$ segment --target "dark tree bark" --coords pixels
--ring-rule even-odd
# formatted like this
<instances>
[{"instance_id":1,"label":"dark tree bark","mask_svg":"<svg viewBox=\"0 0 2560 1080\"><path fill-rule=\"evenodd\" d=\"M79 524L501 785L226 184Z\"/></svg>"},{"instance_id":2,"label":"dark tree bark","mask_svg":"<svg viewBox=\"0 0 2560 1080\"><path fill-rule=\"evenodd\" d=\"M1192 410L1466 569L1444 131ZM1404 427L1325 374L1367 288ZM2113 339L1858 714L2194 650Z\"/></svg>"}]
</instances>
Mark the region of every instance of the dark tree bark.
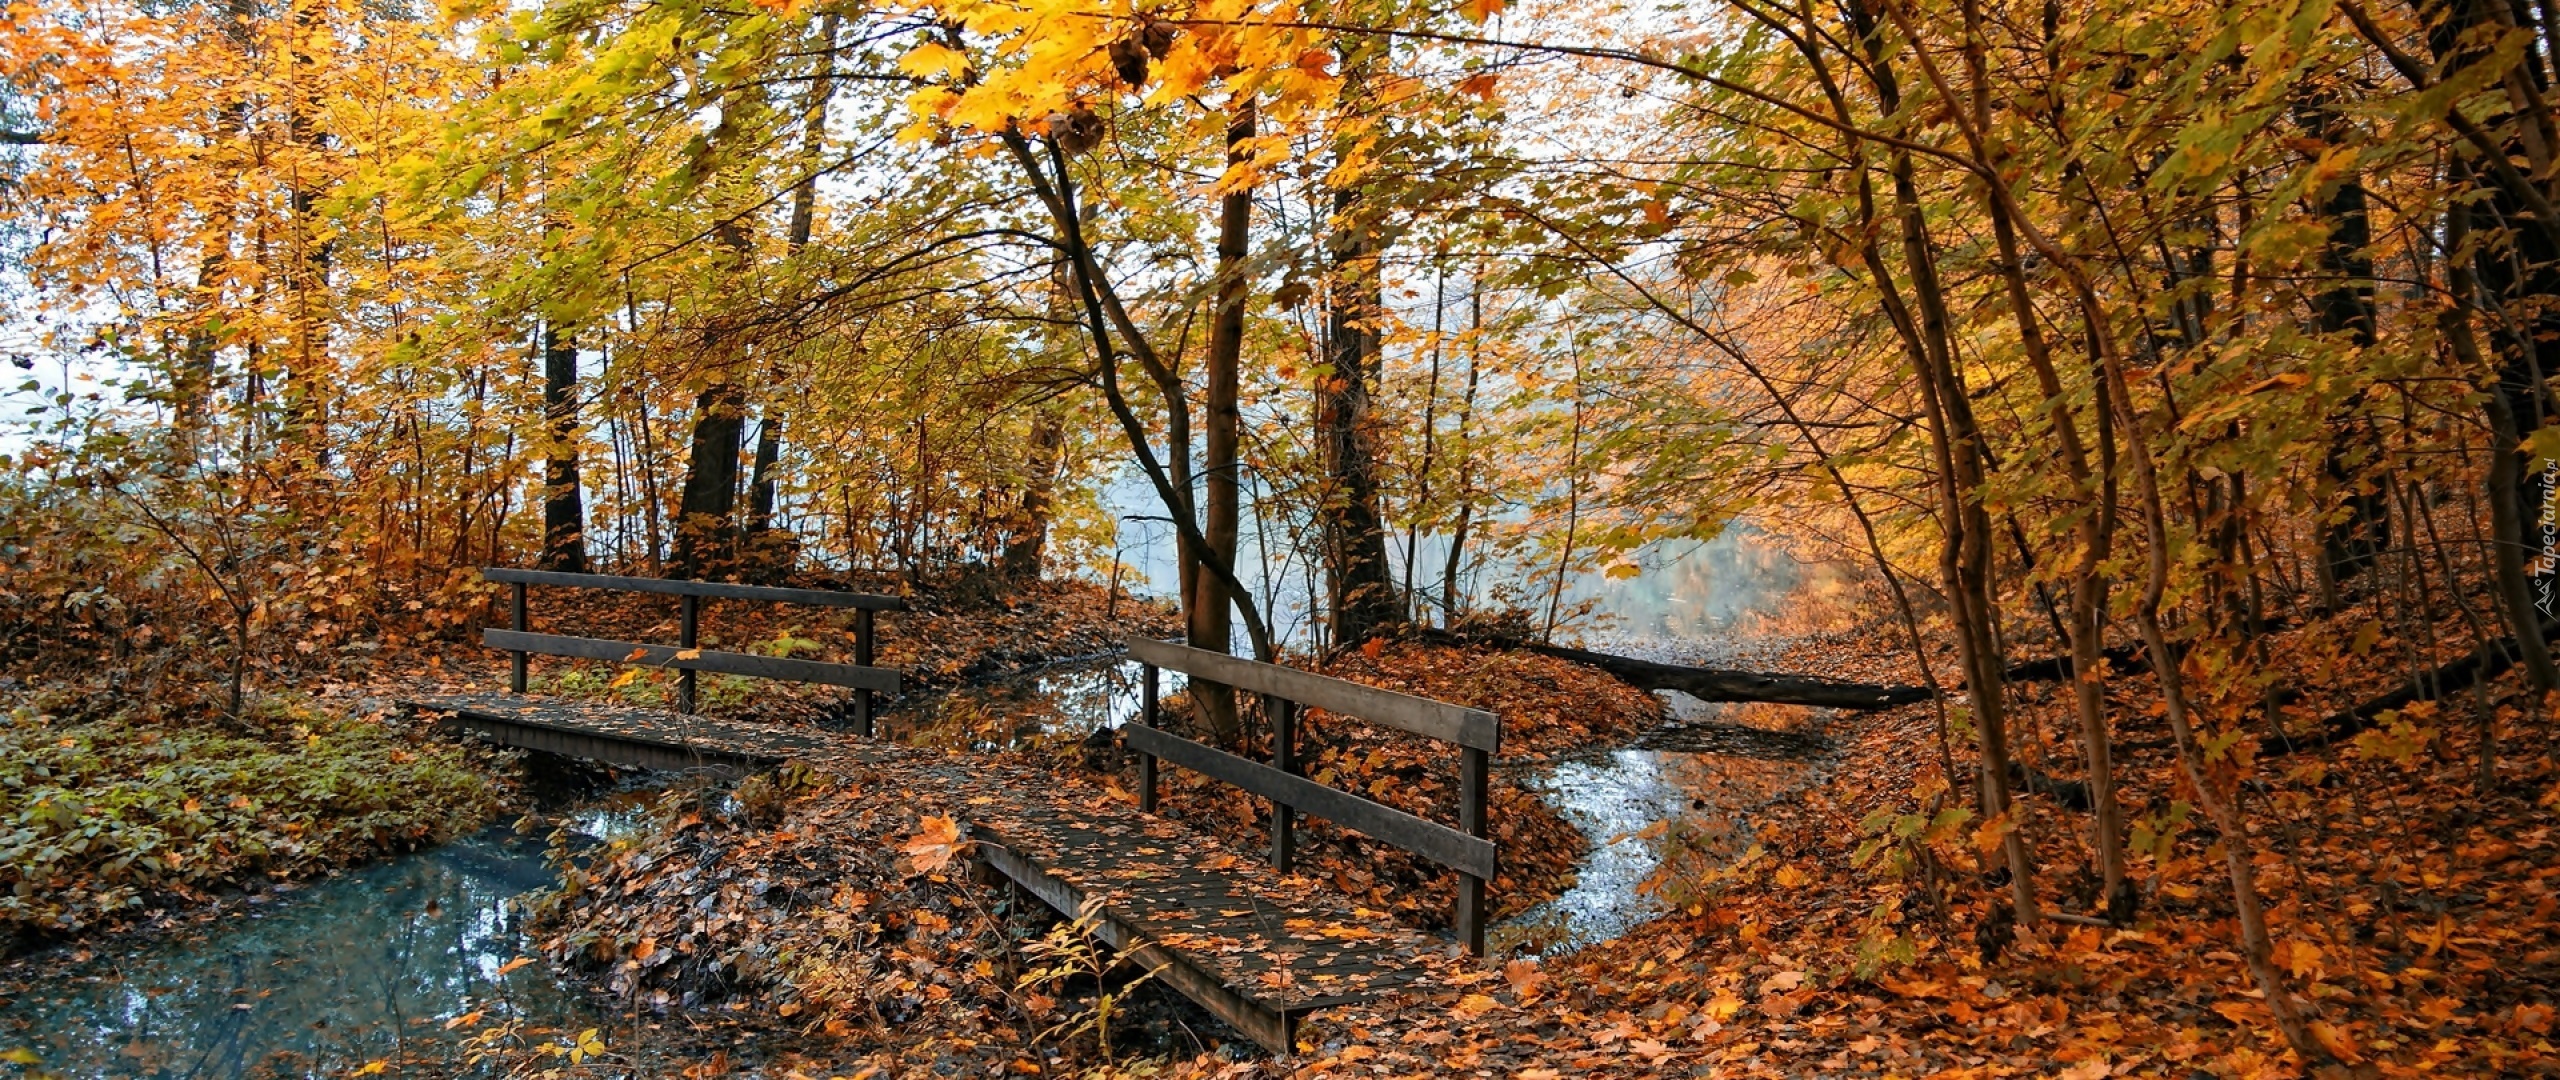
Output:
<instances>
[{"instance_id":1,"label":"dark tree bark","mask_svg":"<svg viewBox=\"0 0 2560 1080\"><path fill-rule=\"evenodd\" d=\"M2469 324L2480 315L2495 359L2494 384L2482 403L2493 441L2487 485L2493 528L2493 569L2502 613L2521 654L2520 664L2537 690L2560 688L2560 673L2537 627L2556 605L2551 597L2553 562L2542 540L2552 492L2521 443L2554 416L2546 379L2560 364L2560 223L2537 217L2534 204L2549 208L2548 193L2486 153L2470 153L2455 159L2454 181L2480 193L2477 201L2456 201L2447 209L2448 283L2456 305L2450 339L2466 360L2481 361ZM2441 71L2490 61L2474 28L2506 23L2512 12L2494 0L2437 0L2421 7ZM2509 158L2532 157L2530 144L2550 147L2553 121L2544 108L2516 108L2481 124L2497 151ZM2539 75L2522 63L2506 73L2510 102L2531 91Z\"/></svg>"},{"instance_id":2,"label":"dark tree bark","mask_svg":"<svg viewBox=\"0 0 2560 1080\"><path fill-rule=\"evenodd\" d=\"M331 396L337 388L337 369L330 351L329 301L334 242L321 228L320 192L297 171L288 195L292 224L284 245L285 283L293 305L284 396L286 428L280 441L288 450L288 469L316 471L328 464L331 444L327 431ZM293 90L286 131L291 144L315 154L326 151L327 138L314 125L327 108L323 87L307 77L317 64L304 45L318 36L319 5L293 5Z\"/></svg>"},{"instance_id":3,"label":"dark tree bark","mask_svg":"<svg viewBox=\"0 0 2560 1080\"><path fill-rule=\"evenodd\" d=\"M545 478L543 568L555 571L581 573L589 569L583 529L584 517L577 437L579 418L577 354L574 329L552 321L546 325L544 346L545 372L544 404L549 437Z\"/></svg>"},{"instance_id":4,"label":"dark tree bark","mask_svg":"<svg viewBox=\"0 0 2560 1080\"><path fill-rule=\"evenodd\" d=\"M1524 641L1518 647L1603 670L1642 690L1675 690L1708 702L1761 702L1865 710L1927 701L1932 693L1925 687L1855 683L1817 677L1681 666Z\"/></svg>"},{"instance_id":5,"label":"dark tree bark","mask_svg":"<svg viewBox=\"0 0 2560 1080\"><path fill-rule=\"evenodd\" d=\"M697 578L731 561L733 526L743 428L744 397L735 385L725 382L707 388L697 397L688 472L679 498L675 569L679 577Z\"/></svg>"},{"instance_id":6,"label":"dark tree bark","mask_svg":"<svg viewBox=\"0 0 2560 1080\"><path fill-rule=\"evenodd\" d=\"M2379 431L2357 414L2365 395L2360 387L2333 418L2331 440L2323 459L2323 482L2337 494L2344 516L2322 525L2322 562L2324 602L2335 607L2335 586L2367 570L2390 544L2388 501L2378 485L2357 476L2381 452ZM2332 227L2320 260L2329 285L2313 299L2315 327L2324 334L2347 333L2349 342L2362 349L2378 343L2367 194L2360 174L2350 173L2320 200L2321 213ZM2346 121L2323 103L2310 103L2298 110L2304 126L2329 144L2343 143L2352 133Z\"/></svg>"},{"instance_id":7,"label":"dark tree bark","mask_svg":"<svg viewBox=\"0 0 2560 1080\"><path fill-rule=\"evenodd\" d=\"M785 538L773 536L779 482L776 472L785 425L782 410L768 403L759 425L748 485L749 506L740 537L746 551L761 573L779 575L788 570L793 557ZM825 142L826 113L834 88L832 69L836 41L841 25L841 14L830 12L820 21L818 54L804 112L802 159L812 171L794 187L786 236L787 254L796 255L811 241L814 225L816 167Z\"/></svg>"},{"instance_id":8,"label":"dark tree bark","mask_svg":"<svg viewBox=\"0 0 2560 1080\"><path fill-rule=\"evenodd\" d=\"M1992 576L1992 534L1988 511L1980 499L1987 473L1983 442L1951 338L1954 321L1939 274L1936 250L1910 152L1896 148L1887 158L1894 220L1910 282L1910 304L1882 286L1893 278L1880 247L1870 244L1862 256L1889 305L1889 313L1918 378L1931 449L1938 517L1945 534L1938 558L1942 589L1948 598L1981 756L1976 778L1979 811L1988 821L2009 811L2006 702L1998 674L2003 667ZM1885 114L1901 110L1902 92L1879 17L1896 14L1883 4L1851 3L1842 9L1870 67L1867 75ZM2002 843L2016 917L2031 923L2039 916L2033 885L2033 862L2021 836L2013 829Z\"/></svg>"},{"instance_id":9,"label":"dark tree bark","mask_svg":"<svg viewBox=\"0 0 2560 1080\"><path fill-rule=\"evenodd\" d=\"M1480 269L1469 276L1469 300L1468 375L1455 435L1455 445L1460 456L1457 479L1458 517L1452 529L1448 550L1442 569L1442 604L1444 625L1456 625L1460 618L1460 572L1474 514L1473 488L1475 459L1470 441L1470 429L1480 386L1481 367L1480 344L1482 325L1482 275Z\"/></svg>"},{"instance_id":10,"label":"dark tree bark","mask_svg":"<svg viewBox=\"0 0 2560 1080\"><path fill-rule=\"evenodd\" d=\"M1384 522L1378 506L1377 464L1371 430L1371 384L1381 353L1380 319L1384 316L1383 289L1378 270L1379 247L1374 230L1362 217L1360 192L1347 188L1334 193L1336 231L1330 239L1332 269L1326 343L1329 370L1320 371L1316 393L1316 422L1327 482L1320 514L1328 569L1332 641L1337 645L1358 644L1398 621L1401 607L1390 573Z\"/></svg>"},{"instance_id":11,"label":"dark tree bark","mask_svg":"<svg viewBox=\"0 0 2560 1080\"><path fill-rule=\"evenodd\" d=\"M679 576L696 578L735 564L736 511L746 398L735 380L744 347L733 329L716 316L706 335L706 352L715 357L709 381L697 397L687 473L678 505L675 568ZM732 273L743 276L750 260L751 242L742 225L731 221L715 228L715 239L725 250Z\"/></svg>"},{"instance_id":12,"label":"dark tree bark","mask_svg":"<svg viewBox=\"0 0 2560 1080\"><path fill-rule=\"evenodd\" d=\"M1239 371L1250 279L1247 270L1252 189L1240 187L1223 195L1219 207L1217 256L1218 276L1205 371L1202 532L1207 547L1230 566L1236 564L1240 524L1239 446L1240 442ZM1231 599L1222 583L1203 564L1193 571L1186 637L1194 647L1229 653L1233 634ZM1212 731L1236 730L1240 725L1233 689L1219 684L1195 680L1191 691ZM1232 118L1226 134L1230 164L1243 160L1257 124L1252 104L1246 102Z\"/></svg>"}]
</instances>

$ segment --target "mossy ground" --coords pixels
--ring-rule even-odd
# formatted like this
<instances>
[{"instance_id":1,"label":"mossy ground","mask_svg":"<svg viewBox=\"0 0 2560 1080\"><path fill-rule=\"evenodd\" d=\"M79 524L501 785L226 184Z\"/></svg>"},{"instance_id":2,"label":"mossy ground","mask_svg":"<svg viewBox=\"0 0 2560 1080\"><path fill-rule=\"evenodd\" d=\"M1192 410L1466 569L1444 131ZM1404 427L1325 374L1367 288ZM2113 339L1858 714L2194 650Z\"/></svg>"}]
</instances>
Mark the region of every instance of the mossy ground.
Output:
<instances>
[{"instance_id":1,"label":"mossy ground","mask_svg":"<svg viewBox=\"0 0 2560 1080\"><path fill-rule=\"evenodd\" d=\"M0 954L122 922L155 907L183 905L254 880L300 876L454 838L484 823L499 808L502 785L471 750L430 742L379 720L326 711L292 698L261 698L238 721L144 721L127 714L81 715L81 698L56 692L20 694L0 717L0 843Z\"/></svg>"}]
</instances>

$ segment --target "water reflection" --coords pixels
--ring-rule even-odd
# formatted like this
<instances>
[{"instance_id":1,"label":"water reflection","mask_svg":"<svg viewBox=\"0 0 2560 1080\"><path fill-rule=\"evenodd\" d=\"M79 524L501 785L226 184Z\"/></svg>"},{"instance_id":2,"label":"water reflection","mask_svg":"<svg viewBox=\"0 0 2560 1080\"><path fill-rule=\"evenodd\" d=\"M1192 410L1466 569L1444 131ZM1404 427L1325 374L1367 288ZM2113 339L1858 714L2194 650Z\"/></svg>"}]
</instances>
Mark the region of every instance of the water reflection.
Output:
<instances>
[{"instance_id":1,"label":"water reflection","mask_svg":"<svg viewBox=\"0 0 2560 1080\"><path fill-rule=\"evenodd\" d=\"M40 1062L26 1074L78 1077L194 1078L342 1076L376 1059L453 1062L469 1029L446 1030L444 1020L478 1010L489 1024L512 1018L554 1027L588 1025L593 1012L575 990L553 979L545 964L507 965L532 949L509 899L551 882L541 839L494 828L471 838L298 887L274 889L201 928L35 960L42 981L0 992L0 1051L30 1049Z\"/></svg>"},{"instance_id":2,"label":"water reflection","mask_svg":"<svg viewBox=\"0 0 2560 1080\"><path fill-rule=\"evenodd\" d=\"M1807 710L1707 704L1677 693L1665 693L1673 722L1630 746L1567 759L1524 779L1589 840L1592 848L1572 885L1559 895L1494 929L1494 945L1506 951L1554 953L1619 936L1664 911L1659 894L1647 886L1665 864L1667 843L1692 844L1723 856L1738 853L1748 840L1750 813L1811 778L1829 744L1804 723Z\"/></svg>"},{"instance_id":3,"label":"water reflection","mask_svg":"<svg viewBox=\"0 0 2560 1080\"><path fill-rule=\"evenodd\" d=\"M1057 664L999 681L965 687L905 707L886 719L890 736L910 745L984 752L1051 749L1087 738L1097 729L1117 727L1139 716L1142 706L1143 665L1128 659L1100 659ZM1160 692L1168 697L1185 687L1184 675L1169 671L1160 673Z\"/></svg>"},{"instance_id":4,"label":"water reflection","mask_svg":"<svg viewBox=\"0 0 2560 1080\"><path fill-rule=\"evenodd\" d=\"M1839 628L1858 617L1861 569L1843 562L1799 559L1796 549L1752 520L1735 521L1710 540L1659 540L1634 550L1625 561L1642 572L1611 577L1606 566L1567 572L1557 602L1560 636L1608 644L1645 643L1699 663L1736 662L1749 656L1751 639ZM1279 644L1299 648L1316 640L1320 613L1311 596L1320 579L1294 541L1298 524L1260 516L1270 492L1248 477L1237 570L1261 606ZM1175 536L1153 487L1132 468L1113 477L1100 492L1101 507L1118 521L1114 554L1124 588L1167 599L1179 591ZM1481 542L1469 548L1459 587L1462 605L1475 611L1515 604L1543 616L1557 582L1555 563L1535 558L1506 558ZM1390 562L1417 567L1424 602L1436 609L1440 568L1448 560L1448 536L1418 536L1408 559L1403 532L1390 530ZM1241 652L1246 643L1240 622L1233 645ZM1430 610L1428 621L1444 622L1444 614Z\"/></svg>"}]
</instances>

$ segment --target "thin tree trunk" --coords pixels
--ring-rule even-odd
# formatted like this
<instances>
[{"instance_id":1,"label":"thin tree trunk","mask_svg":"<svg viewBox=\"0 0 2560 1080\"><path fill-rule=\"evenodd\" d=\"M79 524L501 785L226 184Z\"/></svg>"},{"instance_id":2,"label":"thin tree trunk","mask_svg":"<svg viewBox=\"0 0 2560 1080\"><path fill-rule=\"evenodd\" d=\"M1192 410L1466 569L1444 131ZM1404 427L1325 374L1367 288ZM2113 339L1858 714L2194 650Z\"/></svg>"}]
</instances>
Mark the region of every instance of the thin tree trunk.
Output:
<instances>
[{"instance_id":1,"label":"thin tree trunk","mask_svg":"<svg viewBox=\"0 0 2560 1080\"><path fill-rule=\"evenodd\" d=\"M1470 274L1468 374L1467 387L1461 404L1455 439L1460 456L1457 481L1458 516L1452 531L1449 549L1442 570L1442 603L1444 624L1454 625L1460 613L1459 577L1473 515L1473 453L1469 442L1472 416L1477 401L1481 377L1482 282L1480 273Z\"/></svg>"},{"instance_id":2,"label":"thin tree trunk","mask_svg":"<svg viewBox=\"0 0 2560 1080\"><path fill-rule=\"evenodd\" d=\"M1568 504L1565 538L1557 563L1541 640L1551 644L1559 615L1561 597L1577 539L1580 506L1581 450L1584 431L1583 367L1578 345L1568 337L1573 359L1571 427L1567 453Z\"/></svg>"},{"instance_id":3,"label":"thin tree trunk","mask_svg":"<svg viewBox=\"0 0 2560 1080\"><path fill-rule=\"evenodd\" d=\"M1423 622L1426 593L1415 574L1423 517L1430 512L1431 481L1438 445L1436 426L1438 398L1442 377L1446 274L1446 251L1435 256L1435 276L1429 368L1421 425L1423 445L1419 460L1411 471L1413 493L1409 504L1401 578L1404 583L1406 619Z\"/></svg>"},{"instance_id":4,"label":"thin tree trunk","mask_svg":"<svg viewBox=\"0 0 2560 1080\"><path fill-rule=\"evenodd\" d=\"M578 352L573 329L553 321L546 324L544 347L545 371L544 403L548 430L545 477L543 567L560 572L583 573L588 566L579 454Z\"/></svg>"},{"instance_id":5,"label":"thin tree trunk","mask_svg":"<svg viewBox=\"0 0 2560 1080\"><path fill-rule=\"evenodd\" d=\"M1202 470L1204 488L1202 532L1207 549L1230 566L1237 565L1240 529L1240 445L1239 373L1250 279L1248 268L1252 188L1240 185L1224 194L1219 206L1215 303L1206 359L1205 425ZM1192 567L1192 600L1187 622L1188 640L1195 647L1223 653L1231 651L1232 605L1226 589L1204 564ZM1222 684L1193 680L1191 693L1209 730L1225 741L1242 728L1233 689ZM1247 162L1256 127L1255 106L1249 101L1238 107L1226 131L1228 161L1231 168Z\"/></svg>"}]
</instances>

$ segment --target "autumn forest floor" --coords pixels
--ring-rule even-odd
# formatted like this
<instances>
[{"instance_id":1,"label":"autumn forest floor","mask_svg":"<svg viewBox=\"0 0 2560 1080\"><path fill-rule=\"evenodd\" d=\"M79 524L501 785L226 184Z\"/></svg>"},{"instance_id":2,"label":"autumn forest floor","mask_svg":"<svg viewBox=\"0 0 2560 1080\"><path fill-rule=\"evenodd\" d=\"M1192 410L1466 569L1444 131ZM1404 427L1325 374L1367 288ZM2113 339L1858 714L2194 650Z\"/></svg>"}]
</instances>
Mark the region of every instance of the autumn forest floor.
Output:
<instances>
[{"instance_id":1,"label":"autumn forest floor","mask_svg":"<svg viewBox=\"0 0 2560 1080\"><path fill-rule=\"evenodd\" d=\"M1540 1080L1569 1076L2288 1076L2305 1069L2274 1031L2238 955L2221 840L2194 810L2146 672L2108 681L2140 905L2120 929L2049 920L2012 926L1969 806L1970 776L1944 776L1942 746L1964 768L1971 732L1929 703L1857 715L1754 706L1715 713L1718 724L1823 748L1809 780L1776 785L1741 752L1718 780L1754 809L1741 828L1678 817L1625 842L1652 845L1664 866L1646 886L1668 913L1619 938L1554 956L1449 962L1443 977L1468 991L1317 1013L1291 1059L1264 1058L1176 995L1132 976L1047 912L968 882L895 777L788 772L728 786L679 785L660 798L653 829L592 854L542 910L549 959L631 1021L577 1075L698 1076L1154 1075L1171 1077L1481 1075ZM2241 731L2230 752L2254 758L2241 792L2281 964L2341 1069L2364 1075L2557 1076L2550 1042L2560 985L2560 855L2550 835L2560 784L2546 708L2509 676L2480 694L2401 710L2355 738L2280 754ZM1533 761L1629 742L1665 722L1659 700L1591 670L1523 653L1382 641L1323 661L1333 675L1502 712L1506 758ZM1041 586L1026 595L933 600L884 619L881 658L931 692L1113 647L1128 633L1170 633L1167 613L1079 586ZM374 717L393 744L350 743L350 768L490 769L442 758L381 706L399 692L497 686L504 666L457 634L284 678L315 716ZM2056 784L2020 796L2042 904L2084 918L2104 907L2088 871L2087 816L2068 791L2081 759L2064 684L2021 685L2010 730L2021 760ZM1314 715L1304 755L1321 779L1447 821L1455 766L1425 745ZM1319 824L1301 836L1306 876L1416 928L1444 926L1451 882L1401 854ZM195 853L150 866L52 865L38 890L76 896L112 884L128 908L199 905L233 874L309 873L386 849L381 842L205 868ZM2397 637L2359 632L2352 613L2277 636L2268 653L2304 694L2292 727L2388 688ZM1588 842L1508 770L1494 795L1505 859L1496 910L1513 915L1567 887ZM1754 666L1881 682L1920 681L1898 632L1879 626L1784 640ZM850 646L843 620L785 609L713 604L704 618L706 646L833 658ZM1134 802L1131 762L1107 741L1066 740L1000 753L1001 766L1091 794L1098 805ZM537 599L536 629L635 640L671 640L672 603L577 594ZM1169 771L1166 810L1248 855L1268 828L1256 802ZM706 678L709 712L786 723L835 724L830 696ZM670 691L660 674L564 663L537 667L537 692L655 705ZM60 666L15 674L24 728L34 701L75 701L101 677ZM497 1062L556 1069L530 1034L493 1030L481 1044ZM393 822L389 844L432 842L451 822ZM214 794L170 793L167 816L206 814ZM2480 776L2482 716L2498 738L2490 775ZM131 922L108 913L72 927L85 936ZM305 723L295 740L339 738L332 723ZM476 821L494 795L456 789Z\"/></svg>"},{"instance_id":2,"label":"autumn forest floor","mask_svg":"<svg viewBox=\"0 0 2560 1080\"><path fill-rule=\"evenodd\" d=\"M1642 835L1666 860L1649 887L1670 912L1622 937L1556 956L1450 966L1443 975L1475 992L1320 1012L1283 1062L1250 1053L1173 995L1075 967L1055 919L989 901L899 863L898 852L929 838L893 792L834 786L770 798L763 824L677 805L672 828L599 871L600 895L663 893L668 914L700 900L669 868L717 866L722 880L754 879L833 921L764 917L661 935L647 906L614 905L604 933L570 913L554 957L633 993L712 1007L666 1014L673 1036L643 1052L670 1070L757 1065L776 1075L1506 1076L1537 1080L1568 1076L2293 1076L2309 1070L2276 1034L2238 955L2221 840L2194 810L2146 672L2108 682L2140 904L2124 927L2084 925L2105 907L2088 869L2087 816L2069 790L2080 757L2061 684L2023 685L2012 725L2021 758L2055 784L2020 795L2042 905L2082 921L2008 922L2008 890L1986 860L1963 780L1951 791L1940 769L1941 719L1931 703L1817 721L1807 710L1750 706L1721 717L1783 735L1819 728L1832 748L1815 780L1758 809L1739 834L1680 819ZM2405 709L2355 738L2280 754L2244 732L2232 752L2255 757L2242 792L2279 963L2345 1075L2556 1076L2550 1041L2560 977L2560 859L2550 830L2560 794L2546 711L2509 677L2474 698ZM1660 717L1606 678L1506 654L1389 644L1336 656L1329 669L1351 678L1505 709L1507 748L1531 755L1624 742ZM2395 640L2314 624L2272 642L2307 692L2291 728L2388 688ZM1445 908L1432 876L1355 839L1323 838L1308 873L1424 927ZM1424 759L1396 742L1318 723L1316 758L1341 782L1430 813L1446 798ZM1771 666L1890 683L1917 679L1890 627L1791 641ZM1506 843L1508 912L1553 892L1582 847L1530 799ZM1177 785L1165 803L1248 854L1261 839L1251 803ZM1111 762L1056 753L1030 762L1105 799L1130 799ZM2499 751L2482 783L2476 714L2495 719ZM658 950L685 941L660 981L630 981ZM877 851L859 875L810 852ZM807 967L702 962L794 952ZM851 925L867 949L826 951ZM1951 749L1969 760L1960 713ZM1759 783L1745 762L1730 782ZM739 1023L768 1037L739 1043Z\"/></svg>"}]
</instances>

